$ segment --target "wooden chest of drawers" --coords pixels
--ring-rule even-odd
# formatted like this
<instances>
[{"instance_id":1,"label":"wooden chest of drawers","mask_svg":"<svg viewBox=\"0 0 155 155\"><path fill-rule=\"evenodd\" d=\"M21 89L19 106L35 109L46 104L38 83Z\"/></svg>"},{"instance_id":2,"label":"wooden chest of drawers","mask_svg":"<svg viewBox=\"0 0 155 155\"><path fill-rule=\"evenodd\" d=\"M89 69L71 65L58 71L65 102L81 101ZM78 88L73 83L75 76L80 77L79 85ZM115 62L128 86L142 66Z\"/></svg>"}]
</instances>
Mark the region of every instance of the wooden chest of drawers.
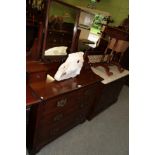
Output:
<instances>
[{"instance_id":1,"label":"wooden chest of drawers","mask_svg":"<svg viewBox=\"0 0 155 155\"><path fill-rule=\"evenodd\" d=\"M77 125L84 122L87 118L91 108L95 101L97 95L95 95L102 79L97 76L90 71L82 73L78 77L58 82L56 81L50 82L46 80L39 80L33 81L33 76L29 76L31 82L29 84L32 90L34 90L36 94L40 97L41 101L39 104L34 105L31 107L30 116L29 126L27 132L27 147L30 153L30 154L34 154L40 150L43 146L55 139Z\"/></svg>"},{"instance_id":2,"label":"wooden chest of drawers","mask_svg":"<svg viewBox=\"0 0 155 155\"><path fill-rule=\"evenodd\" d=\"M67 80L56 82L58 81L53 81L47 80L47 76L36 80L33 76L39 75L43 75L44 73L53 74L48 72L51 70L49 69L44 70L44 64L41 69L36 71L37 67L29 69L30 73L28 77L29 86L35 93L39 99L37 102L32 102L29 118L29 121L27 131L27 147L30 153L30 154L34 154L40 150L43 146L55 139L77 125L84 122L86 119L90 120L99 113L107 108L114 103L117 99L122 87L124 83L124 77L107 84L102 84L101 82L103 79L98 76L93 74L91 70L83 70L80 75L75 78L72 78ZM30 95L32 99L33 95Z\"/></svg>"}]
</instances>

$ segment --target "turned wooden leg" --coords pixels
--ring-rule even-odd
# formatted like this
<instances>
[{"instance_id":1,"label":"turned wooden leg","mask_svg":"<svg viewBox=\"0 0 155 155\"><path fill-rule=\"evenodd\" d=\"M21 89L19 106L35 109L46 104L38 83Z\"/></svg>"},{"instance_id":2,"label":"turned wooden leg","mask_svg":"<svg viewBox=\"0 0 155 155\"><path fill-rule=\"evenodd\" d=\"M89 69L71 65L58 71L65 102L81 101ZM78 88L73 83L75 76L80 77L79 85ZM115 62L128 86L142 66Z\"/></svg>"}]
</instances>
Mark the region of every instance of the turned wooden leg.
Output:
<instances>
[{"instance_id":1,"label":"turned wooden leg","mask_svg":"<svg viewBox=\"0 0 155 155\"><path fill-rule=\"evenodd\" d=\"M112 74L114 73L110 72L110 68L109 68L108 64L103 64L105 65L102 65L105 69L107 75L109 76L114 75Z\"/></svg>"},{"instance_id":2,"label":"turned wooden leg","mask_svg":"<svg viewBox=\"0 0 155 155\"><path fill-rule=\"evenodd\" d=\"M120 64L116 63L113 62L114 65L116 65L120 73L122 73L124 71L124 67L123 69L122 66Z\"/></svg>"},{"instance_id":3,"label":"turned wooden leg","mask_svg":"<svg viewBox=\"0 0 155 155\"><path fill-rule=\"evenodd\" d=\"M120 73L122 73L124 70L119 64L117 67Z\"/></svg>"}]
</instances>

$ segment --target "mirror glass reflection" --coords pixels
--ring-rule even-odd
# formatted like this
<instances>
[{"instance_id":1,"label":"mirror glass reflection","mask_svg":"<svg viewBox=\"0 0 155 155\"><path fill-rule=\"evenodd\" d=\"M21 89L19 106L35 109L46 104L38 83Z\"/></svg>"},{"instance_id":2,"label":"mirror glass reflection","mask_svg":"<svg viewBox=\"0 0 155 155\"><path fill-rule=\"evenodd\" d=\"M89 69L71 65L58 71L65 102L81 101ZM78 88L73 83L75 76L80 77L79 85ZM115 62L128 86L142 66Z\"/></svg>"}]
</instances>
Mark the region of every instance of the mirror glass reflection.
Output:
<instances>
[{"instance_id":1,"label":"mirror glass reflection","mask_svg":"<svg viewBox=\"0 0 155 155\"><path fill-rule=\"evenodd\" d=\"M51 1L50 8L48 14L48 27L47 32L46 43L44 52L44 56L57 55L66 55L68 50L69 52L72 45L73 34L74 26L76 18L76 10L66 5L64 5L55 1Z\"/></svg>"}]
</instances>

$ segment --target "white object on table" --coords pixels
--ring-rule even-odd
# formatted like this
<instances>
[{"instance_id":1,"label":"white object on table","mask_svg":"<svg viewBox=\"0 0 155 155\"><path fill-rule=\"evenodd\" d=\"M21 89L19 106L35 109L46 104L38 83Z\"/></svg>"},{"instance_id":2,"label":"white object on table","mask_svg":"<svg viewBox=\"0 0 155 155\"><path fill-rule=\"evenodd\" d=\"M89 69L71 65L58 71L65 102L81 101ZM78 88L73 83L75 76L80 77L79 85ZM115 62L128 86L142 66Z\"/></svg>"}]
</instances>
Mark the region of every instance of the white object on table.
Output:
<instances>
[{"instance_id":1,"label":"white object on table","mask_svg":"<svg viewBox=\"0 0 155 155\"><path fill-rule=\"evenodd\" d=\"M45 51L45 56L58 55L67 55L67 51L66 53L67 47L65 46L60 46L58 47L54 47L49 49Z\"/></svg>"},{"instance_id":2,"label":"white object on table","mask_svg":"<svg viewBox=\"0 0 155 155\"><path fill-rule=\"evenodd\" d=\"M58 70L55 75L54 78L58 81L64 80L65 79L72 78L80 74L81 69L83 65L84 59L83 57L84 53L82 52L75 52L77 53L73 53L69 54L69 55L65 62L62 64L61 65L58 69Z\"/></svg>"}]
</instances>

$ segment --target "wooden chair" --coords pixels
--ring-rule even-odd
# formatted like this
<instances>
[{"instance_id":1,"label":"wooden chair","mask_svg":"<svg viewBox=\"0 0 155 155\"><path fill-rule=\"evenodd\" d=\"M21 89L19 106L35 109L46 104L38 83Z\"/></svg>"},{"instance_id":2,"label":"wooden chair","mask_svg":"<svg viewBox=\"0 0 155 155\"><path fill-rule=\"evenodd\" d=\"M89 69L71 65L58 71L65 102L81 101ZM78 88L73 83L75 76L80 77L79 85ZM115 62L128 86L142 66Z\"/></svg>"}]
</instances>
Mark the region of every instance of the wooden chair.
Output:
<instances>
[{"instance_id":1,"label":"wooden chair","mask_svg":"<svg viewBox=\"0 0 155 155\"><path fill-rule=\"evenodd\" d=\"M114 65L116 65L119 71L119 72L123 72L124 70L121 66L120 62L123 56L129 45L129 41L128 43L129 38L128 33L119 29L110 27L107 27L104 32L104 33L110 37L109 42L105 51L103 55L103 60L104 64L103 67L105 67L106 71L109 76L113 74L110 70L109 66Z\"/></svg>"}]
</instances>

